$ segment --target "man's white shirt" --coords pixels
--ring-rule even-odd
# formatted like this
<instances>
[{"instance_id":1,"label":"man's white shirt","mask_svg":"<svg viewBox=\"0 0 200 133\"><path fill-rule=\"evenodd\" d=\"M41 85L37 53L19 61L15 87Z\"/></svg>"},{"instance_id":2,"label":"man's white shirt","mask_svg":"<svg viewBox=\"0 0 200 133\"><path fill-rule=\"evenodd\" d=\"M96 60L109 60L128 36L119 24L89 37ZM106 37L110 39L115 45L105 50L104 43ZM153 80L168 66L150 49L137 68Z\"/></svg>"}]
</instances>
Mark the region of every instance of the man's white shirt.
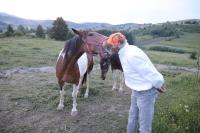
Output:
<instances>
[{"instance_id":1,"label":"man's white shirt","mask_svg":"<svg viewBox=\"0 0 200 133\"><path fill-rule=\"evenodd\" d=\"M133 45L130 45L126 42L122 48L120 49L118 54L119 54L120 61L123 69L125 80L125 84L130 88L137 91L142 91L150 89L153 87L157 88L161 88L164 83L164 79L162 75L156 69L146 54L139 48Z\"/></svg>"}]
</instances>

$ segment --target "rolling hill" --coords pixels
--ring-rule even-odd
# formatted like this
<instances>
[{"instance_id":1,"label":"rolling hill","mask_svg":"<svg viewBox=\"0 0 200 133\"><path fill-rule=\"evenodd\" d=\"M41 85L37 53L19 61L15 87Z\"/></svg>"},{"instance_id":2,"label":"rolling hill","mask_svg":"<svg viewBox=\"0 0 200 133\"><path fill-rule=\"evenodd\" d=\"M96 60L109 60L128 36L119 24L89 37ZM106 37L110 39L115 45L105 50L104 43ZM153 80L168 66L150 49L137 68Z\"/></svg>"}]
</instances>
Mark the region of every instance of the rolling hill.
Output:
<instances>
[{"instance_id":1,"label":"rolling hill","mask_svg":"<svg viewBox=\"0 0 200 133\"><path fill-rule=\"evenodd\" d=\"M5 13L0 12L0 29L4 29L6 28L8 24L10 24L14 27L17 27L18 25L22 25L26 27L32 28L36 28L39 24L43 26L44 28L48 28L52 27L53 20L34 20L26 19L15 16ZM117 30L121 30L136 29L144 27L150 25L148 24L144 24L128 23L124 24L114 25L107 23L97 23L93 22L77 23L69 21L66 21L67 25L68 23L69 28L86 29L93 29L97 30L102 29Z\"/></svg>"}]
</instances>

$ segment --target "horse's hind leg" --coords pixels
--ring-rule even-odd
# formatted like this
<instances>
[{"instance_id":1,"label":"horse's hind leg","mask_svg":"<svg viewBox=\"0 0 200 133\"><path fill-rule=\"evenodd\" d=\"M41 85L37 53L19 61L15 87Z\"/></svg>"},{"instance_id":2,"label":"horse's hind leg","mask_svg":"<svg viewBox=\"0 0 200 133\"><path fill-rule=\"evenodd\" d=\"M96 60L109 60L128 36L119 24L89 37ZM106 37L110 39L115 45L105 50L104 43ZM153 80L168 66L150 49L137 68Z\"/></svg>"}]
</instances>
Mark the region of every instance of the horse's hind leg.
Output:
<instances>
[{"instance_id":1,"label":"horse's hind leg","mask_svg":"<svg viewBox=\"0 0 200 133\"><path fill-rule=\"evenodd\" d=\"M78 112L77 111L77 107L76 109L77 105L77 101L75 100L77 100L77 96L79 91L80 86L82 82L83 77L82 76L79 80L79 82L77 86L74 84L73 87L72 98L73 96L73 107L71 113L72 116L76 116Z\"/></svg>"},{"instance_id":2,"label":"horse's hind leg","mask_svg":"<svg viewBox=\"0 0 200 133\"><path fill-rule=\"evenodd\" d=\"M119 71L121 72L120 75L120 86L119 91L122 92L123 92L124 79L124 77L123 72Z\"/></svg>"},{"instance_id":3,"label":"horse's hind leg","mask_svg":"<svg viewBox=\"0 0 200 133\"><path fill-rule=\"evenodd\" d=\"M116 70L113 70L112 74L113 78L112 76L113 80L113 85L112 90L117 90L116 85L116 81L117 83L116 78Z\"/></svg>"},{"instance_id":4,"label":"horse's hind leg","mask_svg":"<svg viewBox=\"0 0 200 133\"><path fill-rule=\"evenodd\" d=\"M60 89L60 99L59 104L57 108L59 110L63 110L64 106L64 96L65 92L63 86L64 86L64 82L62 81L58 81Z\"/></svg>"},{"instance_id":5,"label":"horse's hind leg","mask_svg":"<svg viewBox=\"0 0 200 133\"><path fill-rule=\"evenodd\" d=\"M88 98L89 88L89 82L90 76L91 75L87 74L86 87L87 87L84 95L84 98Z\"/></svg>"}]
</instances>

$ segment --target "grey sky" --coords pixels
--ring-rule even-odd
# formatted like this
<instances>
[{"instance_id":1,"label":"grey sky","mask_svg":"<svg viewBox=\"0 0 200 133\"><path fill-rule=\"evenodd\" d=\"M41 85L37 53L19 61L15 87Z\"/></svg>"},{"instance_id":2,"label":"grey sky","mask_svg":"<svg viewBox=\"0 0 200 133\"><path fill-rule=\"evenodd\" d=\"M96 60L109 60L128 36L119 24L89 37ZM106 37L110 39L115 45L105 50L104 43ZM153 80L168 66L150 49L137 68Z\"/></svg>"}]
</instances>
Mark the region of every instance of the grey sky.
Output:
<instances>
[{"instance_id":1,"label":"grey sky","mask_svg":"<svg viewBox=\"0 0 200 133\"><path fill-rule=\"evenodd\" d=\"M39 20L48 19L54 19L57 17L62 16L66 20L77 22L104 22L113 24L128 23L156 23L186 19L200 19L200 0L0 0L0 12L4 12L15 15L21 17L31 19L41 19Z\"/></svg>"}]
</instances>

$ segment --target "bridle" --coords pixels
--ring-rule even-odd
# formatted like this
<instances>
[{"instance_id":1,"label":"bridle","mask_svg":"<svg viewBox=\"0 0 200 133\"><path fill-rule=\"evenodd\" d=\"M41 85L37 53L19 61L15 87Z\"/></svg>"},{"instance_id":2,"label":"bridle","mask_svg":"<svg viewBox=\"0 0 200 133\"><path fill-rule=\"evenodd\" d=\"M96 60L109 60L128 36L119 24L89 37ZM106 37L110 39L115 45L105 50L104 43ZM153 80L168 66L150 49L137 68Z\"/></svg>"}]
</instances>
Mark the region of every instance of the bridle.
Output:
<instances>
[{"instance_id":1,"label":"bridle","mask_svg":"<svg viewBox=\"0 0 200 133\"><path fill-rule=\"evenodd\" d=\"M103 50L103 46L102 45L104 44L92 44L87 42L87 40L85 41L83 40L84 43L86 47L86 51L85 52L89 54L95 55L100 54L101 57L102 55L103 54L104 54ZM90 50L89 45L95 45L95 47L99 49L99 53L93 53L91 49Z\"/></svg>"}]
</instances>

